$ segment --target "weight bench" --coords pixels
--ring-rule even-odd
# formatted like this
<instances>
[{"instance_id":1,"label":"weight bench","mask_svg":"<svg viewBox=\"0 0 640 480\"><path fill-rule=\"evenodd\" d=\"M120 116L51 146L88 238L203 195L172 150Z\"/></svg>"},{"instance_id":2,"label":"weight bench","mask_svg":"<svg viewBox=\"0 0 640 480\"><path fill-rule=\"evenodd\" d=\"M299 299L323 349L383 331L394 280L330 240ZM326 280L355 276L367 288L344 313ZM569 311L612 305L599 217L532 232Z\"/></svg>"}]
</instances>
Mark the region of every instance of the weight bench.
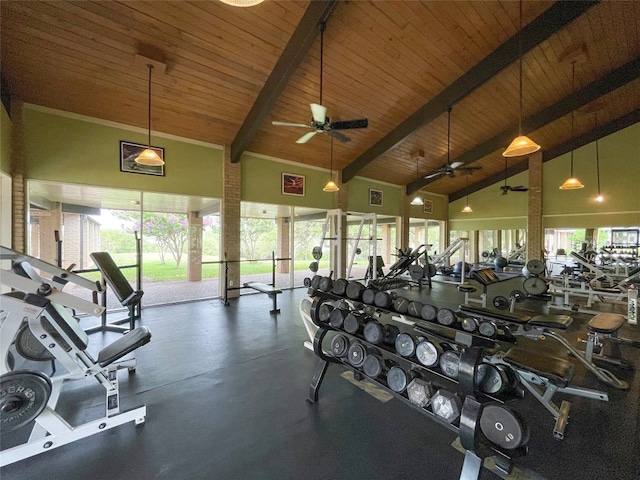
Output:
<instances>
[{"instance_id":1,"label":"weight bench","mask_svg":"<svg viewBox=\"0 0 640 480\"><path fill-rule=\"evenodd\" d=\"M131 372L135 371L136 359L120 360L124 356L150 341L151 333L147 327L136 328L101 350L96 361L87 353L88 335L66 308L77 308L92 314L101 309L94 309L95 305L47 287L49 284L26 280L18 283L24 288L24 295L3 295L3 308L8 314L2 326L2 335L17 331L24 319L36 339L60 362L67 372L50 377L40 372L31 370L2 371L0 405L3 432L10 432L35 421L28 440L19 445L0 452L0 466L4 466L132 421L137 425L145 422L146 409L144 405L124 412L120 411L119 390L117 370L125 367ZM93 376L105 389L105 414L101 418L73 427L56 409L64 381L82 379ZM1 354L6 354L4 343Z\"/></svg>"},{"instance_id":2,"label":"weight bench","mask_svg":"<svg viewBox=\"0 0 640 480\"><path fill-rule=\"evenodd\" d=\"M587 326L587 340L578 339L586 344L585 358L589 361L601 362L618 366L622 368L630 369L634 368L628 360L623 359L620 349L620 344L624 344L636 347L640 347L640 342L618 336L618 330L624 325L625 320L623 315L614 313L600 313L591 318ZM604 344L604 340L608 340L609 350L608 354L603 354Z\"/></svg>"},{"instance_id":3,"label":"weight bench","mask_svg":"<svg viewBox=\"0 0 640 480\"><path fill-rule=\"evenodd\" d=\"M548 314L533 316L484 308L461 305L460 312L473 316L478 316L483 320L505 328L510 331L513 336L523 336L535 340L550 337L562 344L569 352L600 380L616 388L625 390L629 388L628 383L619 379L611 372L596 365L581 352L571 345L565 338L558 334L555 330L565 330L572 324L572 318L567 315L552 315ZM511 327L516 327L514 331Z\"/></svg>"},{"instance_id":4,"label":"weight bench","mask_svg":"<svg viewBox=\"0 0 640 480\"><path fill-rule=\"evenodd\" d=\"M482 294L480 295L480 299L475 299L470 296L470 294L476 292L477 288L468 284L463 284L458 286L458 291L465 293L465 304L472 302L480 303L483 307L487 308L487 290L489 285L503 281L498 276L492 268L486 268L479 270L474 270L470 272L470 277L482 285ZM515 300L512 295L512 301L510 306L510 310L513 311L513 304Z\"/></svg>"},{"instance_id":5,"label":"weight bench","mask_svg":"<svg viewBox=\"0 0 640 480\"><path fill-rule=\"evenodd\" d=\"M134 291L129 282L125 277L108 252L94 252L89 255L102 275L104 284L110 287L121 304L128 309L129 314L127 318L114 321L109 324L106 321L106 309L102 316L101 325L87 329L87 333L91 333L102 331L126 332L135 328L135 321L136 317L135 310L140 304L144 292L141 290ZM118 324L129 322L129 327L118 326Z\"/></svg>"},{"instance_id":6,"label":"weight bench","mask_svg":"<svg viewBox=\"0 0 640 480\"><path fill-rule=\"evenodd\" d=\"M282 291L270 285L258 282L247 282L242 285L246 288L250 288L262 293L264 293L271 297L273 302L273 309L269 311L272 315L280 313L280 310L277 306L277 295L281 294Z\"/></svg>"}]
</instances>

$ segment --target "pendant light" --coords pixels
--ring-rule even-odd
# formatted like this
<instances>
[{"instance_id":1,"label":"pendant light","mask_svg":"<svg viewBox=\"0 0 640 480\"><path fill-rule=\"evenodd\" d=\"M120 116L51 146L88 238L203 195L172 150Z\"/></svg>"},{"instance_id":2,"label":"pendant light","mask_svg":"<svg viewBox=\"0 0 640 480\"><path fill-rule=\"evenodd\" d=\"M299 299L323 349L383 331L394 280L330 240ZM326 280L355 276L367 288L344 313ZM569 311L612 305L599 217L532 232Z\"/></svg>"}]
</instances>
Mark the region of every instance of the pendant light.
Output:
<instances>
[{"instance_id":1,"label":"pendant light","mask_svg":"<svg viewBox=\"0 0 640 480\"><path fill-rule=\"evenodd\" d=\"M584 186L578 179L574 177L574 149L572 149L570 156L570 176L558 189L565 190L572 190L584 188ZM575 82L575 61L572 64L572 94L574 94ZM574 116L575 108L571 114L571 136L572 142L574 139Z\"/></svg>"},{"instance_id":2,"label":"pendant light","mask_svg":"<svg viewBox=\"0 0 640 480\"><path fill-rule=\"evenodd\" d=\"M520 0L518 41L519 65L519 124L518 135L502 154L505 157L517 157L531 154L541 149L541 147L526 136L522 134L522 81L523 76L522 59L522 0Z\"/></svg>"},{"instance_id":3,"label":"pendant light","mask_svg":"<svg viewBox=\"0 0 640 480\"><path fill-rule=\"evenodd\" d=\"M422 199L419 195L417 191L415 197L411 200L410 204L415 206L419 206L424 205L424 203ZM416 159L416 177L420 179L419 172L419 163L420 153L417 152L415 155Z\"/></svg>"},{"instance_id":4,"label":"pendant light","mask_svg":"<svg viewBox=\"0 0 640 480\"><path fill-rule=\"evenodd\" d=\"M333 180L332 166L333 162L333 136L331 136L330 145L330 178L326 185L324 186L323 191L328 192L335 192L339 191L339 187L338 187Z\"/></svg>"},{"instance_id":5,"label":"pendant light","mask_svg":"<svg viewBox=\"0 0 640 480\"><path fill-rule=\"evenodd\" d=\"M597 181L597 192L598 194L595 200L600 203L604 202L604 198L601 193L600 184L600 178L599 155L598 141L597 137L595 142L596 154L596 159ZM595 115L595 126L596 132L598 127L597 116L597 112Z\"/></svg>"},{"instance_id":6,"label":"pendant light","mask_svg":"<svg viewBox=\"0 0 640 480\"><path fill-rule=\"evenodd\" d=\"M148 83L148 139L147 148L142 151L135 159L135 163L148 166L161 166L165 163L151 147L151 76L153 67L152 63L147 65L149 70Z\"/></svg>"},{"instance_id":7,"label":"pendant light","mask_svg":"<svg viewBox=\"0 0 640 480\"><path fill-rule=\"evenodd\" d=\"M469 205L468 193L466 196L466 205L462 210L461 212L464 213L472 213L473 211ZM471 174L471 172L470 171L467 175L467 179L466 184L468 190L469 181L469 177Z\"/></svg>"},{"instance_id":8,"label":"pendant light","mask_svg":"<svg viewBox=\"0 0 640 480\"><path fill-rule=\"evenodd\" d=\"M257 5L263 2L265 0L219 0L223 3L231 6L240 7L249 7Z\"/></svg>"}]
</instances>

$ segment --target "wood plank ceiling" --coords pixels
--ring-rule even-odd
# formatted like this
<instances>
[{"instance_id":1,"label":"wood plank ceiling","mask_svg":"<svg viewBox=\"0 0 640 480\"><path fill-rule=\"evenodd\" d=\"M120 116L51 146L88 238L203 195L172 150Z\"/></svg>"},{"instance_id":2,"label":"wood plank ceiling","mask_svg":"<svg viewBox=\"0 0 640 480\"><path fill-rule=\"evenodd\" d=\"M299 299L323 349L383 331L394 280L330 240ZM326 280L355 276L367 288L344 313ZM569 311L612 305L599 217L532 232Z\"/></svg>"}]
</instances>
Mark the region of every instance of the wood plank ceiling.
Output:
<instances>
[{"instance_id":1,"label":"wood plank ceiling","mask_svg":"<svg viewBox=\"0 0 640 480\"><path fill-rule=\"evenodd\" d=\"M13 99L144 128L147 124L147 69L134 58L147 45L162 52L167 71L153 75L153 130L221 145L242 144L247 151L328 169L330 135L317 135L304 145L294 143L306 130L272 125L273 120L303 123L311 121L310 103L319 101L320 77L320 43L317 31L305 33L314 42L258 122L255 134L251 133L252 109L278 81L278 62L291 39L299 41L305 20L318 2L268 0L253 8L234 8L216 1L102 1L0 1L2 75ZM468 180L461 174L428 182L422 177L447 162L447 106L452 104L450 157L483 167L472 176L472 184L499 177L505 165L501 153L517 130L519 64L515 50L519 27L519 2L509 1L339 1L328 17L324 37L323 102L332 121L367 117L369 128L344 132L352 140L347 143L334 142L334 164L350 178L355 175L459 198ZM559 151L571 141L571 112L575 109L575 136L586 140L596 138L594 111L598 111L598 124L620 127L640 120L640 1L573 2L525 1L523 5L523 36L536 25L536 19L556 8L577 16L530 48L523 48L523 126L532 125L526 132L547 151ZM491 68L491 53L502 54L510 56L505 67L437 110L428 122L415 124L413 129L379 155L361 165L364 153L399 131L398 127L424 106L453 92L452 85L475 67ZM571 58L575 61L575 91L583 92L572 96ZM416 150L424 154L416 173ZM510 168L523 160L511 159Z\"/></svg>"}]
</instances>

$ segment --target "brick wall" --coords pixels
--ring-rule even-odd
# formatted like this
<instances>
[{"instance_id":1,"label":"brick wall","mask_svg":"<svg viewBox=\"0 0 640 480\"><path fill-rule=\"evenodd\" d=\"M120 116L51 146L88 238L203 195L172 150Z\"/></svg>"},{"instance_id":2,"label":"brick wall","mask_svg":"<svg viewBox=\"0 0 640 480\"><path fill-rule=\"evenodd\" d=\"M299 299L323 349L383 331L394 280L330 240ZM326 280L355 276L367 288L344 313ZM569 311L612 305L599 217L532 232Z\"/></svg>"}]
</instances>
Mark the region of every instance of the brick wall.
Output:
<instances>
[{"instance_id":1,"label":"brick wall","mask_svg":"<svg viewBox=\"0 0 640 480\"><path fill-rule=\"evenodd\" d=\"M230 145L226 145L224 150L223 169L223 196L221 210L221 219L222 235L221 250L223 256L226 252L227 260L239 260L240 256L240 212L241 190L241 162L235 163L231 163L230 154ZM230 263L228 270L229 287L235 287L239 286L240 276L240 263ZM220 268L220 295L224 297L224 268ZM229 297L235 297L239 296L239 290L233 290L229 292Z\"/></svg>"}]
</instances>

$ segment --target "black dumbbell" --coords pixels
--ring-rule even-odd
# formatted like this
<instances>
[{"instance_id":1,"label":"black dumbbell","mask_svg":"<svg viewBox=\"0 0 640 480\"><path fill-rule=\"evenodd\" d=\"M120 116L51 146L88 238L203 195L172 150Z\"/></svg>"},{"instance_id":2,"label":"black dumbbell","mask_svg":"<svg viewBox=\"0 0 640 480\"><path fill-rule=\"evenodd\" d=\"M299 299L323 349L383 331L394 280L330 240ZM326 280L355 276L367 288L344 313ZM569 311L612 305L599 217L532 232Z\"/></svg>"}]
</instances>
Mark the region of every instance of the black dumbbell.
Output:
<instances>
[{"instance_id":1,"label":"black dumbbell","mask_svg":"<svg viewBox=\"0 0 640 480\"><path fill-rule=\"evenodd\" d=\"M420 317L423 319L429 321L435 321L437 317L438 309L436 306L428 304L424 304L422 310L421 308Z\"/></svg>"},{"instance_id":2,"label":"black dumbbell","mask_svg":"<svg viewBox=\"0 0 640 480\"><path fill-rule=\"evenodd\" d=\"M386 376L388 385L390 389L398 393L404 392L409 384L418 375L412 370L406 370L397 365L395 365L389 369Z\"/></svg>"},{"instance_id":3,"label":"black dumbbell","mask_svg":"<svg viewBox=\"0 0 640 480\"><path fill-rule=\"evenodd\" d=\"M330 321L330 316L332 312L334 309L333 305L330 304L326 302L324 302L319 306L318 311L318 321L326 323Z\"/></svg>"},{"instance_id":4,"label":"black dumbbell","mask_svg":"<svg viewBox=\"0 0 640 480\"><path fill-rule=\"evenodd\" d=\"M363 370L366 375L372 378L376 378L380 376L385 375L388 370L393 364L389 361L385 360L379 353L380 352L375 351L368 354L364 362L363 366Z\"/></svg>"},{"instance_id":5,"label":"black dumbbell","mask_svg":"<svg viewBox=\"0 0 640 480\"><path fill-rule=\"evenodd\" d=\"M348 281L344 279L340 278L333 282L332 292L336 295L339 296L344 296L346 291L346 288L348 284Z\"/></svg>"},{"instance_id":6,"label":"black dumbbell","mask_svg":"<svg viewBox=\"0 0 640 480\"><path fill-rule=\"evenodd\" d=\"M343 325L345 319L350 311L342 308L334 308L330 314L329 321L330 325L334 328L341 328Z\"/></svg>"},{"instance_id":7,"label":"black dumbbell","mask_svg":"<svg viewBox=\"0 0 640 480\"><path fill-rule=\"evenodd\" d=\"M346 335L338 334L333 339L331 345L332 354L336 357L343 358L347 356L350 345L349 339Z\"/></svg>"},{"instance_id":8,"label":"black dumbbell","mask_svg":"<svg viewBox=\"0 0 640 480\"><path fill-rule=\"evenodd\" d=\"M333 280L329 277L326 277L322 276L319 282L319 288L320 290L328 293L332 291L333 284Z\"/></svg>"},{"instance_id":9,"label":"black dumbbell","mask_svg":"<svg viewBox=\"0 0 640 480\"><path fill-rule=\"evenodd\" d=\"M365 286L360 283L356 281L349 281L346 287L345 291L346 295L349 299L358 301L362 300L362 296L366 288Z\"/></svg>"},{"instance_id":10,"label":"black dumbbell","mask_svg":"<svg viewBox=\"0 0 640 480\"><path fill-rule=\"evenodd\" d=\"M344 320L342 328L348 333L354 335L361 332L364 325L373 319L372 317L364 313L356 312L350 312Z\"/></svg>"},{"instance_id":11,"label":"black dumbbell","mask_svg":"<svg viewBox=\"0 0 640 480\"><path fill-rule=\"evenodd\" d=\"M423 307L422 303L418 301L411 301L408 306L407 308L407 312L410 316L420 318L421 316L421 311Z\"/></svg>"},{"instance_id":12,"label":"black dumbbell","mask_svg":"<svg viewBox=\"0 0 640 480\"><path fill-rule=\"evenodd\" d=\"M457 322L457 318L455 314L451 309L443 308L438 310L436 317L437 321L442 325L447 326L453 326Z\"/></svg>"},{"instance_id":13,"label":"black dumbbell","mask_svg":"<svg viewBox=\"0 0 640 480\"><path fill-rule=\"evenodd\" d=\"M408 306L410 303L408 299L402 296L397 296L393 301L393 309L397 312L401 314L403 314L407 313Z\"/></svg>"},{"instance_id":14,"label":"black dumbbell","mask_svg":"<svg viewBox=\"0 0 640 480\"><path fill-rule=\"evenodd\" d=\"M451 378L456 379L458 376L459 371L460 355L456 352L452 350L448 350L443 353L440 357L439 364L441 371L447 376Z\"/></svg>"},{"instance_id":15,"label":"black dumbbell","mask_svg":"<svg viewBox=\"0 0 640 480\"><path fill-rule=\"evenodd\" d=\"M438 365L440 357L443 352L442 347L437 343L427 339L422 339L417 343L415 354L419 362L426 367L431 368Z\"/></svg>"},{"instance_id":16,"label":"black dumbbell","mask_svg":"<svg viewBox=\"0 0 640 480\"><path fill-rule=\"evenodd\" d=\"M416 345L417 341L411 334L403 332L397 335L395 341L395 349L397 353L403 357L408 358L412 357L416 350Z\"/></svg>"},{"instance_id":17,"label":"black dumbbell","mask_svg":"<svg viewBox=\"0 0 640 480\"><path fill-rule=\"evenodd\" d=\"M369 353L369 349L362 344L362 343L355 341L349 347L347 355L348 362L354 367L358 368L362 368Z\"/></svg>"},{"instance_id":18,"label":"black dumbbell","mask_svg":"<svg viewBox=\"0 0 640 480\"><path fill-rule=\"evenodd\" d=\"M367 323L364 327L364 337L366 341L372 344L382 344L380 343L394 344L396 336L399 334L399 330L397 326L388 324L382 324L375 320L374 320Z\"/></svg>"},{"instance_id":19,"label":"black dumbbell","mask_svg":"<svg viewBox=\"0 0 640 480\"><path fill-rule=\"evenodd\" d=\"M398 297L398 295L396 292L380 291L375 294L374 303L376 307L381 308L386 310L390 310L393 304L394 299Z\"/></svg>"},{"instance_id":20,"label":"black dumbbell","mask_svg":"<svg viewBox=\"0 0 640 480\"><path fill-rule=\"evenodd\" d=\"M375 301L376 291L368 288L363 291L362 296L362 301L366 304L370 305L374 305Z\"/></svg>"}]
</instances>

